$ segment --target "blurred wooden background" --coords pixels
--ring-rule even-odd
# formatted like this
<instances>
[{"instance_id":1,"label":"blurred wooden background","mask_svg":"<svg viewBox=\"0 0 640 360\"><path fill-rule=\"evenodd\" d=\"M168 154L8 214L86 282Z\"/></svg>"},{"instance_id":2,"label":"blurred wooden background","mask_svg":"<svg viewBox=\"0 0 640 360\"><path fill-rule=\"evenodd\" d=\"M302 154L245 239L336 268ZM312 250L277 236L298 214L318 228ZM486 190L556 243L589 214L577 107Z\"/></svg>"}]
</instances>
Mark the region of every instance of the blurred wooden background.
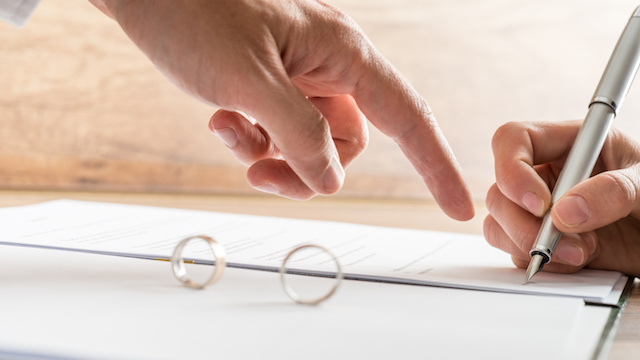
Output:
<instances>
[{"instance_id":1,"label":"blurred wooden background","mask_svg":"<svg viewBox=\"0 0 640 360\"><path fill-rule=\"evenodd\" d=\"M220 141L206 130L208 119L215 110L184 95L163 78L114 23L83 0L44 0L27 26L21 30L0 23L0 189L29 189L203 193L220 194L258 194L246 184L244 167L235 160ZM355 18L384 55L398 68L430 103L470 182L475 200L482 201L493 179L493 160L490 148L491 135L500 124L515 120L563 120L583 117L590 98L619 35L637 1L554 0L526 1L492 0L328 0ZM350 198L430 199L428 191L394 143L373 129L369 149L349 169L345 186L338 196ZM615 125L640 136L640 84L635 84Z\"/></svg>"}]
</instances>

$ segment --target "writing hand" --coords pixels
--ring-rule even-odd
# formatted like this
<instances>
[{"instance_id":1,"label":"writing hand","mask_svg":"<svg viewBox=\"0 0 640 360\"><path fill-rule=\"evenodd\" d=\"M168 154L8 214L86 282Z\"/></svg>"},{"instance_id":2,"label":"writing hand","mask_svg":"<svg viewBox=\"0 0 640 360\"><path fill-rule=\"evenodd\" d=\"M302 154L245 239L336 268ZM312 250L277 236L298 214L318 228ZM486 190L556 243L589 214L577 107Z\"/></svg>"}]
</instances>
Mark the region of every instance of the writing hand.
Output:
<instances>
[{"instance_id":1,"label":"writing hand","mask_svg":"<svg viewBox=\"0 0 640 360\"><path fill-rule=\"evenodd\" d=\"M555 226L564 234L555 252L552 261L543 269L556 272L574 272L584 267L620 271L630 275L640 275L640 146L615 128L610 132L594 171L594 176L570 189L553 207L551 214ZM550 206L552 189L580 127L580 121L555 123L510 123L503 126L495 133L492 144L495 158L496 182L488 192L486 202L490 213L484 221L484 234L490 244L511 254L515 265L526 269L530 258L528 253L531 248L541 224L541 218Z\"/></svg>"}]
</instances>

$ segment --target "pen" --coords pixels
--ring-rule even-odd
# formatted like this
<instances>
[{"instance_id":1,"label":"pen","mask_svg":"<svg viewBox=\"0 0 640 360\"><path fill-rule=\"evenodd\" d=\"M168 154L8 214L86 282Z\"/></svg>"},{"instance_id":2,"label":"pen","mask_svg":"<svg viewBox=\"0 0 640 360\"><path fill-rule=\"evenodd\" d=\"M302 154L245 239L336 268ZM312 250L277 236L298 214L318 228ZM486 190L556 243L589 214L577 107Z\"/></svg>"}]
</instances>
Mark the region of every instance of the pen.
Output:
<instances>
[{"instance_id":1,"label":"pen","mask_svg":"<svg viewBox=\"0 0 640 360\"><path fill-rule=\"evenodd\" d=\"M599 84L589 105L588 112L569 154L552 193L550 208L544 216L540 229L530 253L531 259L526 272L526 283L549 262L562 235L554 226L550 214L553 204L571 188L589 177L593 169L601 151L611 124L634 78L640 63L640 6L634 12L622 33L600 80Z\"/></svg>"}]
</instances>

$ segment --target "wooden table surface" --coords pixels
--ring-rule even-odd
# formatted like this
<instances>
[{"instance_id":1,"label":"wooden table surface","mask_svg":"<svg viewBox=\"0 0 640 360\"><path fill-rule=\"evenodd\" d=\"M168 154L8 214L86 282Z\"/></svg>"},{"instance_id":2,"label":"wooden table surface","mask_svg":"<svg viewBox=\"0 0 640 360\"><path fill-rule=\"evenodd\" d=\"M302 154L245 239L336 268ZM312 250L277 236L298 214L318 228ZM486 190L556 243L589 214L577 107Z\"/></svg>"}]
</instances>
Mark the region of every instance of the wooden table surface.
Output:
<instances>
[{"instance_id":1,"label":"wooden table surface","mask_svg":"<svg viewBox=\"0 0 640 360\"><path fill-rule=\"evenodd\" d=\"M0 188L87 190L92 191L148 191L255 194L245 181L245 167L233 158L222 142L207 131L207 122L216 109L192 99L173 86L131 42L116 24L84 0L43 1L26 27L19 29L0 23ZM556 121L582 118L618 36L638 2L634 0L617 0L604 3L600 0L548 0L530 1L490 0L329 0L355 19L378 49L427 100L464 171L475 200L482 201L493 180L492 135L501 124L510 121ZM350 166L341 197L425 199L431 197L420 179L393 141L372 127L369 148ZM636 84L631 90L614 124L640 140L640 87Z\"/></svg>"},{"instance_id":2,"label":"wooden table surface","mask_svg":"<svg viewBox=\"0 0 640 360\"><path fill-rule=\"evenodd\" d=\"M447 218L434 203L413 201L349 200L330 198L319 198L306 202L299 202L267 196L258 197L166 194L99 193L79 192L4 191L0 191L0 207L24 205L58 199L71 199L123 203L156 206L250 214L350 222L374 225L480 234L486 210L481 204L477 204L477 213L475 218L468 222L460 223ZM619 319L612 341L607 342L604 359L620 360L625 359L637 359L640 352L640 281L636 280L631 296Z\"/></svg>"}]
</instances>

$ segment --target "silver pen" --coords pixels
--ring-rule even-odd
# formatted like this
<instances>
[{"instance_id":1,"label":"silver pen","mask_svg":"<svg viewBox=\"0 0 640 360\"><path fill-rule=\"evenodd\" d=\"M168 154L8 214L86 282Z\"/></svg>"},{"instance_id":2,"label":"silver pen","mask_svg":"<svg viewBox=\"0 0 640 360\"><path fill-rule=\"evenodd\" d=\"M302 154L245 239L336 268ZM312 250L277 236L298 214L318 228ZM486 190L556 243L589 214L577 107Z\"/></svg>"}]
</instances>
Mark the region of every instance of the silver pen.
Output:
<instances>
[{"instance_id":1,"label":"silver pen","mask_svg":"<svg viewBox=\"0 0 640 360\"><path fill-rule=\"evenodd\" d=\"M588 178L592 172L603 146L612 122L631 85L640 64L640 6L634 12L620 37L593 97L589 105L589 109L587 114L553 190L550 208L544 216L540 229L530 253L531 259L526 272L526 283L549 262L562 235L553 224L550 213L552 205L563 196L569 189Z\"/></svg>"}]
</instances>

